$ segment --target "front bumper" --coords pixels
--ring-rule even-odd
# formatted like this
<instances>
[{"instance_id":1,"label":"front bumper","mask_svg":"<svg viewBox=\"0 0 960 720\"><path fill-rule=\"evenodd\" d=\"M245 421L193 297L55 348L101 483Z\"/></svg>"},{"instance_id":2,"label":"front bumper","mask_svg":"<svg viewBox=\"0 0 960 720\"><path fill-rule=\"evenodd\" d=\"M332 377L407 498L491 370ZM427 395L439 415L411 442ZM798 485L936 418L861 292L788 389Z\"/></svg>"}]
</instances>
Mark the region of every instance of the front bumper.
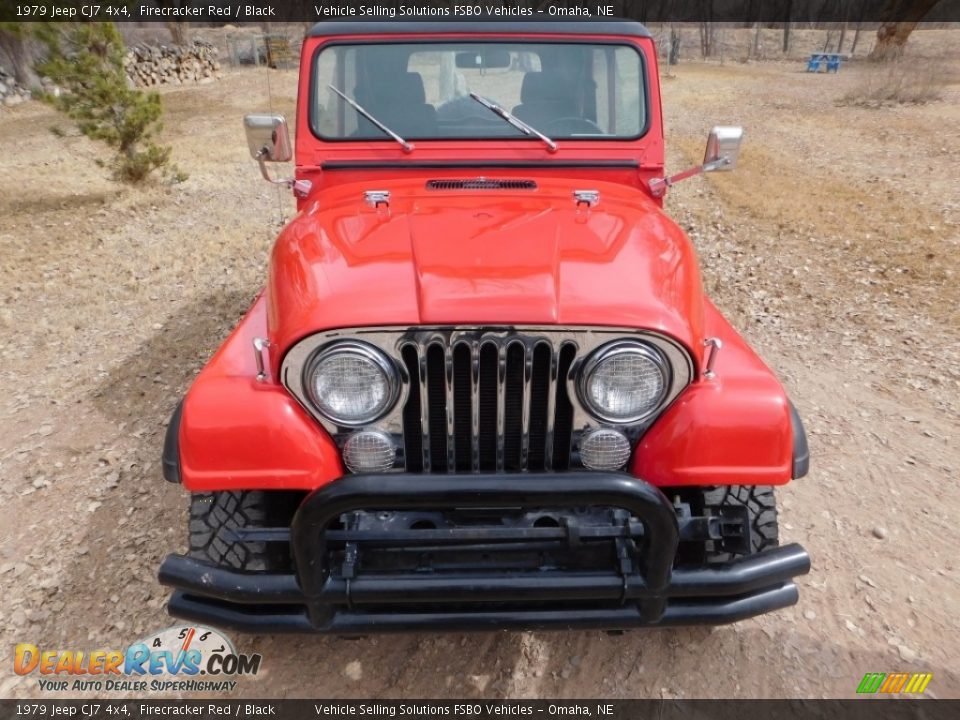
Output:
<instances>
[{"instance_id":1,"label":"front bumper","mask_svg":"<svg viewBox=\"0 0 960 720\"><path fill-rule=\"evenodd\" d=\"M180 555L168 555L160 569L160 582L175 589L168 606L172 616L248 632L330 632L344 634L393 631L582 628L620 629L648 625L724 624L792 605L799 599L793 577L809 572L809 556L796 544L721 564L674 567L681 532L675 509L656 487L625 474L576 472L550 475L382 475L345 477L311 493L298 508L289 533L295 571L284 574L245 573L220 568ZM380 531L345 529L339 520L352 512L456 509L486 513L546 508L597 508L617 508L620 521L604 526L579 527L567 521L555 527L468 527ZM485 548L491 561L475 567L365 570L363 557L374 549L385 554ZM588 546L609 559L593 567L561 568L546 563L532 572L496 562L509 549L561 547L573 554Z\"/></svg>"}]
</instances>

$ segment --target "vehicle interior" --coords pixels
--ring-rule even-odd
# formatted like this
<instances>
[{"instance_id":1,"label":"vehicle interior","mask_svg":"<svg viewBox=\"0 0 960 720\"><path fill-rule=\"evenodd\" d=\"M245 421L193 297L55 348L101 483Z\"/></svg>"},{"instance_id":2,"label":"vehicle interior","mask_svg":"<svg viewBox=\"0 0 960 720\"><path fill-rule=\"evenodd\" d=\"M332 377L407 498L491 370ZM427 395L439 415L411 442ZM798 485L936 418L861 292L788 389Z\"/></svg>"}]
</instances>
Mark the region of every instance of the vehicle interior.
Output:
<instances>
[{"instance_id":1,"label":"vehicle interior","mask_svg":"<svg viewBox=\"0 0 960 720\"><path fill-rule=\"evenodd\" d=\"M389 139L387 134L330 88L341 91L386 127L406 139L449 139L528 138L524 131L471 96L472 92L497 105L520 121L553 138L622 139L638 137L644 128L646 113L642 56L636 48L630 45L575 42L559 43L448 42L444 43L332 44L319 51L315 63L311 122L315 133L324 140Z\"/></svg>"}]
</instances>

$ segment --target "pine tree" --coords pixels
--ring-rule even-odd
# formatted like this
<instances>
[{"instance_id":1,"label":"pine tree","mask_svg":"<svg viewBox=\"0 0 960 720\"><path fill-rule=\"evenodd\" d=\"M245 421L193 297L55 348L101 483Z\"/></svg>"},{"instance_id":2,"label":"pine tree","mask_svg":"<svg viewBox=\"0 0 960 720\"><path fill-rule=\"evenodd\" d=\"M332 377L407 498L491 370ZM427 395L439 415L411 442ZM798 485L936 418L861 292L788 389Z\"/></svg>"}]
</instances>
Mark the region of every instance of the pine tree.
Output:
<instances>
[{"instance_id":1,"label":"pine tree","mask_svg":"<svg viewBox=\"0 0 960 720\"><path fill-rule=\"evenodd\" d=\"M126 48L114 23L100 23L65 23L61 30L45 39L50 51L48 58L38 69L64 91L58 97L47 95L44 99L75 122L79 130L90 139L104 142L116 152L112 160L101 163L111 168L115 179L135 184L143 181L156 169L169 169L170 147L155 144L154 139L161 128L162 105L159 95L154 92L146 93L130 86L123 64Z\"/></svg>"}]
</instances>

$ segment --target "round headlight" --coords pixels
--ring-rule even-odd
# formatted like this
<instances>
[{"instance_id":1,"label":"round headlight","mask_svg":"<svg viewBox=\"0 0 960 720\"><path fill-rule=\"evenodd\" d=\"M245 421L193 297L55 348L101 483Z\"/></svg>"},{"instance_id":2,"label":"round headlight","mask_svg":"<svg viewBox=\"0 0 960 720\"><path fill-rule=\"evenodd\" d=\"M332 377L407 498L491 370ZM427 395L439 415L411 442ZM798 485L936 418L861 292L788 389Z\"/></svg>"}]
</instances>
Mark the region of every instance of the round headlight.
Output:
<instances>
[{"instance_id":1,"label":"round headlight","mask_svg":"<svg viewBox=\"0 0 960 720\"><path fill-rule=\"evenodd\" d=\"M396 452L394 444L389 434L379 430L362 430L351 435L347 440L343 449L343 462L352 473L376 472L385 472L393 467Z\"/></svg>"},{"instance_id":2,"label":"round headlight","mask_svg":"<svg viewBox=\"0 0 960 720\"><path fill-rule=\"evenodd\" d=\"M345 341L322 350L308 366L305 380L311 399L322 414L339 425L350 426L364 425L376 421L392 408L398 397L399 383L395 366L382 352L365 343Z\"/></svg>"},{"instance_id":3,"label":"round headlight","mask_svg":"<svg viewBox=\"0 0 960 720\"><path fill-rule=\"evenodd\" d=\"M622 468L630 457L631 449L629 440L624 434L617 430L609 428L600 428L585 433L581 439L580 446L580 456L582 464L588 469L597 470L616 470Z\"/></svg>"},{"instance_id":4,"label":"round headlight","mask_svg":"<svg viewBox=\"0 0 960 720\"><path fill-rule=\"evenodd\" d=\"M579 388L581 399L587 410L601 420L616 423L632 423L643 419L655 410L663 400L668 388L668 367L661 354L651 346L635 342L616 342L601 348L588 360L581 374Z\"/></svg>"}]
</instances>

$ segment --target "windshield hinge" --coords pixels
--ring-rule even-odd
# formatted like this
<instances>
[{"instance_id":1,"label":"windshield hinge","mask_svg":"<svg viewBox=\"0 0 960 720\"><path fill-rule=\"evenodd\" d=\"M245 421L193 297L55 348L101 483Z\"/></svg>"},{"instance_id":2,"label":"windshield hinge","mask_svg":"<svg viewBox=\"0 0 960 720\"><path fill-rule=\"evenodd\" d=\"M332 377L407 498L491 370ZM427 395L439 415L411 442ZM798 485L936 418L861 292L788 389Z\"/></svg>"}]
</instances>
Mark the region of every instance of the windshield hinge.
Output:
<instances>
[{"instance_id":1,"label":"windshield hinge","mask_svg":"<svg viewBox=\"0 0 960 720\"><path fill-rule=\"evenodd\" d=\"M598 204L600 199L600 192L597 190L574 190L573 195L575 203L578 207L581 205L587 205L588 207L592 207Z\"/></svg>"},{"instance_id":2,"label":"windshield hinge","mask_svg":"<svg viewBox=\"0 0 960 720\"><path fill-rule=\"evenodd\" d=\"M390 192L385 190L369 190L364 192L364 199L367 204L376 209L382 205L389 206L390 200Z\"/></svg>"}]
</instances>

